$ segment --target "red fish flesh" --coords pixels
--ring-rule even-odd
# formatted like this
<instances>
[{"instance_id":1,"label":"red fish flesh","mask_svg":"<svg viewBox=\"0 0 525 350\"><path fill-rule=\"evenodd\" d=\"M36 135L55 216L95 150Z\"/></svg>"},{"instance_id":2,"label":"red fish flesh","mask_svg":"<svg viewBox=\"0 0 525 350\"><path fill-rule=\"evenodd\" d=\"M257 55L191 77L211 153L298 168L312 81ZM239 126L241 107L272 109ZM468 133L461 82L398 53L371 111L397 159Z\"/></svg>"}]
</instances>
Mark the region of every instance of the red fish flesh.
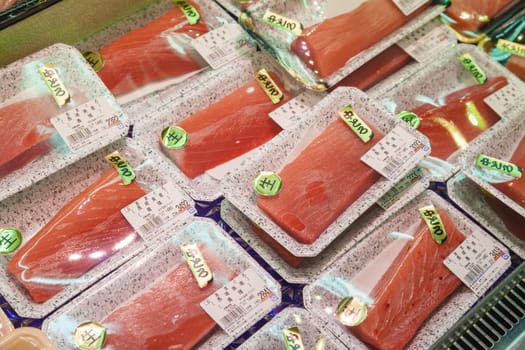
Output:
<instances>
[{"instance_id":1,"label":"red fish flesh","mask_svg":"<svg viewBox=\"0 0 525 350\"><path fill-rule=\"evenodd\" d=\"M329 19L305 29L301 35L292 42L290 49L301 58L303 62L322 78L326 78L345 65L348 60L379 41L387 35L395 31L428 8L430 1L406 17L392 0L366 0L358 7L351 11Z\"/></svg>"},{"instance_id":2,"label":"red fish flesh","mask_svg":"<svg viewBox=\"0 0 525 350\"><path fill-rule=\"evenodd\" d=\"M356 87L361 90L366 90L397 71L412 61L412 57L397 45L392 45L380 54L370 60L358 69L336 84L330 89L332 90L340 86L349 86Z\"/></svg>"},{"instance_id":3,"label":"red fish flesh","mask_svg":"<svg viewBox=\"0 0 525 350\"><path fill-rule=\"evenodd\" d=\"M140 238L119 210L146 194L136 181L125 186L116 170L110 169L100 178L68 203L38 232L15 253L8 263L8 269L26 289L36 303L45 302L71 284L81 282L83 274L118 251Z\"/></svg>"},{"instance_id":4,"label":"red fish flesh","mask_svg":"<svg viewBox=\"0 0 525 350\"><path fill-rule=\"evenodd\" d=\"M496 77L484 83L459 90L446 96L444 105L437 106L430 104L423 104L411 110L420 117L421 121L418 130L427 136L431 143L431 155L445 160L456 150L466 148L469 142L496 123L501 118L482 100L506 85L508 81L503 77Z\"/></svg>"},{"instance_id":5,"label":"red fish flesh","mask_svg":"<svg viewBox=\"0 0 525 350\"><path fill-rule=\"evenodd\" d=\"M126 350L191 349L213 330L216 324L199 304L205 299L234 278L235 274L209 247L199 247L214 276L213 281L203 288L199 288L190 270L186 264L182 264L155 281L143 292L115 310L102 321L108 331L106 346L116 350Z\"/></svg>"},{"instance_id":6,"label":"red fish flesh","mask_svg":"<svg viewBox=\"0 0 525 350\"><path fill-rule=\"evenodd\" d=\"M44 96L11 103L8 102L0 107L0 147L2 150L0 153L0 177L4 176L15 170L19 169L34 159L50 150L52 146L50 142L50 138L57 133L51 123L51 118L67 110L76 104L84 102L85 98L79 91L71 92L73 100L64 107L59 108L51 95Z\"/></svg>"},{"instance_id":7,"label":"red fish flesh","mask_svg":"<svg viewBox=\"0 0 525 350\"><path fill-rule=\"evenodd\" d=\"M183 148L177 149L169 149L161 143L161 148L189 178L193 178L216 166L233 159L259 146L273 138L283 129L267 115L276 108L285 103L291 98L275 75L270 73L273 80L284 94L284 98L278 104L274 104L269 98L256 80L249 82L205 109L183 120L176 125L187 131L188 137L187 142Z\"/></svg>"},{"instance_id":8,"label":"red fish flesh","mask_svg":"<svg viewBox=\"0 0 525 350\"><path fill-rule=\"evenodd\" d=\"M114 95L124 94L151 82L156 82L168 78L176 77L199 70L205 66L204 62L190 44L192 39L208 32L208 28L202 20L194 26L190 24L179 7L174 7L168 13L144 26L126 34L104 47L100 52L104 60L104 67L97 73ZM198 10L199 6L195 3L187 1Z\"/></svg>"},{"instance_id":9,"label":"red fish flesh","mask_svg":"<svg viewBox=\"0 0 525 350\"><path fill-rule=\"evenodd\" d=\"M525 177L522 176L521 178L517 178L513 180L501 183L497 183L491 184L496 188L502 192L515 202L521 206L525 208ZM525 138L522 138L509 161L510 162L519 166L525 169Z\"/></svg>"},{"instance_id":10,"label":"red fish flesh","mask_svg":"<svg viewBox=\"0 0 525 350\"><path fill-rule=\"evenodd\" d=\"M518 77L523 81L525 81L525 58L516 55L512 55L507 61L505 65L505 67L515 74Z\"/></svg>"},{"instance_id":11,"label":"red fish flesh","mask_svg":"<svg viewBox=\"0 0 525 350\"><path fill-rule=\"evenodd\" d=\"M462 283L443 263L445 259L465 238L464 234L457 229L444 210L438 210L447 234L447 240L440 245L433 238L426 224L422 220L412 240L406 244L402 251L380 279L371 294L374 302L368 309L368 314L364 322L349 329L360 339L378 349L386 350L403 349L415 334L420 326L431 313Z\"/></svg>"},{"instance_id":12,"label":"red fish flesh","mask_svg":"<svg viewBox=\"0 0 525 350\"><path fill-rule=\"evenodd\" d=\"M16 3L20 1L18 0L4 0L0 1L0 11L7 9L14 5Z\"/></svg>"},{"instance_id":13,"label":"red fish flesh","mask_svg":"<svg viewBox=\"0 0 525 350\"><path fill-rule=\"evenodd\" d=\"M270 217L289 234L301 243L312 244L321 234L338 216L364 193L380 178L380 174L361 161L360 157L378 142L384 135L378 130L369 124L374 134L373 139L365 143L351 130L343 120L338 119L333 122L300 153L296 158L285 166L279 174L282 180L283 187L277 195L268 197L262 196L257 197L257 205Z\"/></svg>"},{"instance_id":14,"label":"red fish flesh","mask_svg":"<svg viewBox=\"0 0 525 350\"><path fill-rule=\"evenodd\" d=\"M457 23L451 26L458 31L469 31L476 32L491 20L495 16L515 1L513 0L453 0L448 8L446 9L445 14Z\"/></svg>"}]
</instances>

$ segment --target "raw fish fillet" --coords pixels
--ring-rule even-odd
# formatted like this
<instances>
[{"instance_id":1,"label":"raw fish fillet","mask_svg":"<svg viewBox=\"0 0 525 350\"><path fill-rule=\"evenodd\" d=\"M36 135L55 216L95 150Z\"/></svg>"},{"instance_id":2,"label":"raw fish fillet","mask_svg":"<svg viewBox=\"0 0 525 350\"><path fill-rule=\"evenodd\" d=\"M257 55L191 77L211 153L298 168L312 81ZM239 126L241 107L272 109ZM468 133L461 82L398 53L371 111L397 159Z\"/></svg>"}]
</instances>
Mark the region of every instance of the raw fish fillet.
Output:
<instances>
[{"instance_id":1,"label":"raw fish fillet","mask_svg":"<svg viewBox=\"0 0 525 350\"><path fill-rule=\"evenodd\" d=\"M515 0L452 0L450 6L446 9L445 14L457 23L451 26L458 31L469 31L476 32L487 23L495 16L503 10Z\"/></svg>"},{"instance_id":2,"label":"raw fish fillet","mask_svg":"<svg viewBox=\"0 0 525 350\"><path fill-rule=\"evenodd\" d=\"M428 137L431 143L431 155L446 160L455 150L467 148L469 142L500 120L500 117L482 100L506 85L508 81L503 77L495 77L484 83L462 89L445 96L444 105L437 106L429 104L423 104L411 110L422 118L418 130ZM479 111L479 116L475 111Z\"/></svg>"},{"instance_id":3,"label":"raw fish fillet","mask_svg":"<svg viewBox=\"0 0 525 350\"><path fill-rule=\"evenodd\" d=\"M517 178L511 181L500 183L493 183L492 185L506 195L512 200L521 206L525 208L525 176L520 177L522 178ZM522 138L509 161L510 162L519 166L525 169L525 138Z\"/></svg>"},{"instance_id":4,"label":"raw fish fillet","mask_svg":"<svg viewBox=\"0 0 525 350\"><path fill-rule=\"evenodd\" d=\"M351 205L380 178L380 174L361 161L360 157L378 142L383 136L381 132L369 124L374 134L373 140L365 143L351 130L343 120L338 119L333 122L300 153L296 158L285 166L279 174L282 180L282 188L277 195L269 197L261 196L257 197L257 205L271 218L289 234L301 243L312 244L330 224L346 209Z\"/></svg>"},{"instance_id":5,"label":"raw fish fillet","mask_svg":"<svg viewBox=\"0 0 525 350\"><path fill-rule=\"evenodd\" d=\"M370 60L358 69L336 84L330 89L332 90L340 86L350 86L359 88L361 90L366 90L384 79L400 69L412 61L412 57L397 45L393 45Z\"/></svg>"},{"instance_id":6,"label":"raw fish fillet","mask_svg":"<svg viewBox=\"0 0 525 350\"><path fill-rule=\"evenodd\" d=\"M173 7L168 13L144 26L128 33L119 38L99 51L104 60L104 67L97 73L114 95L124 94L151 82L156 82L168 78L176 77L199 70L205 66L204 62L192 47L191 40L209 31L202 19L195 25L190 25L183 13L178 7ZM198 10L199 6L195 3L187 1Z\"/></svg>"},{"instance_id":7,"label":"raw fish fillet","mask_svg":"<svg viewBox=\"0 0 525 350\"><path fill-rule=\"evenodd\" d=\"M438 210L447 234L447 240L441 245L434 241L428 227L422 220L413 239L405 247L378 282L371 295L375 302L368 309L368 315L364 322L358 326L350 327L351 331L363 341L379 349L385 350L402 349L410 341L426 318L462 283L443 263L445 259L466 237L455 227L445 211Z\"/></svg>"},{"instance_id":8,"label":"raw fish fillet","mask_svg":"<svg viewBox=\"0 0 525 350\"><path fill-rule=\"evenodd\" d=\"M26 289L35 302L40 303L47 301L70 284L81 282L83 274L118 251L128 246L140 238L119 210L146 194L136 181L128 185L124 185L116 170L112 168L102 175L99 179L70 201L37 233L16 252L8 263L8 269Z\"/></svg>"},{"instance_id":9,"label":"raw fish fillet","mask_svg":"<svg viewBox=\"0 0 525 350\"><path fill-rule=\"evenodd\" d=\"M291 43L291 48L303 61L307 65L322 78L325 78L344 66L348 60L398 29L425 10L429 6L430 1L406 17L391 0L366 0L357 8L349 12L329 19L305 29L302 34Z\"/></svg>"},{"instance_id":10,"label":"raw fish fillet","mask_svg":"<svg viewBox=\"0 0 525 350\"><path fill-rule=\"evenodd\" d=\"M506 68L512 72L523 81L525 81L525 58L516 55L512 55L507 61L505 65Z\"/></svg>"},{"instance_id":11,"label":"raw fish fillet","mask_svg":"<svg viewBox=\"0 0 525 350\"><path fill-rule=\"evenodd\" d=\"M59 108L51 95L47 95L11 103L7 101L0 106L0 156L0 178L20 168L34 159L50 150L52 146L49 139L56 134L56 131L51 123L51 118L64 112L71 108L76 104L85 102L85 96L77 91L70 91L73 99L66 106Z\"/></svg>"},{"instance_id":12,"label":"raw fish fillet","mask_svg":"<svg viewBox=\"0 0 525 350\"><path fill-rule=\"evenodd\" d=\"M236 275L210 248L201 246L200 249L215 278L204 289L199 288L188 266L183 263L151 284L145 291L111 313L102 322L108 330L106 347L116 350L151 350L174 349L180 350L191 349L201 340L212 331L216 324L200 305L203 300L233 279Z\"/></svg>"},{"instance_id":13,"label":"raw fish fillet","mask_svg":"<svg viewBox=\"0 0 525 350\"><path fill-rule=\"evenodd\" d=\"M189 178L193 178L216 166L233 159L263 144L273 138L282 130L280 126L270 118L268 114L291 98L275 75L270 72L271 77L283 93L284 97L279 104L273 104L257 81L252 80L205 109L185 119L176 125L188 132L188 140L185 146L179 149L168 149L161 143L161 148Z\"/></svg>"}]
</instances>

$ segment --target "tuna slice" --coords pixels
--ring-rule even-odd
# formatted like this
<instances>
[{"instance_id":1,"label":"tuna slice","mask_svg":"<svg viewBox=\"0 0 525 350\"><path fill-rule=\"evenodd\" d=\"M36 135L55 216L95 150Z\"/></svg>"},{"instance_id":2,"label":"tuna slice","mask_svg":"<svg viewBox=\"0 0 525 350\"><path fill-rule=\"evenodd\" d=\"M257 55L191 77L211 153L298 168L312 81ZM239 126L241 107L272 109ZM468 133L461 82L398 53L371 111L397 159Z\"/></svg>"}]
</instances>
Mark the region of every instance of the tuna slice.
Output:
<instances>
[{"instance_id":1,"label":"tuna slice","mask_svg":"<svg viewBox=\"0 0 525 350\"><path fill-rule=\"evenodd\" d=\"M517 178L513 180L501 183L497 183L491 184L496 188L502 192L515 202L521 206L525 208L525 177ZM514 152L509 162L525 168L525 138L522 138L520 142Z\"/></svg>"},{"instance_id":2,"label":"tuna slice","mask_svg":"<svg viewBox=\"0 0 525 350\"><path fill-rule=\"evenodd\" d=\"M505 65L507 69L508 69L521 79L523 81L525 81L525 58L516 55L512 55L507 61Z\"/></svg>"},{"instance_id":3,"label":"tuna slice","mask_svg":"<svg viewBox=\"0 0 525 350\"><path fill-rule=\"evenodd\" d=\"M462 283L443 263L444 259L466 238L454 225L444 210L438 210L447 234L447 240L441 245L434 241L428 227L422 220L414 235L414 239L408 242L379 280L371 293L374 303L368 308L368 315L363 323L358 326L348 328L360 339L378 349L386 350L403 349L415 334L420 326L431 313ZM380 254L372 263L377 264L381 258Z\"/></svg>"},{"instance_id":4,"label":"tuna slice","mask_svg":"<svg viewBox=\"0 0 525 350\"><path fill-rule=\"evenodd\" d=\"M256 204L270 217L289 234L301 243L312 244L330 224L346 209L351 205L380 178L380 174L361 161L360 157L365 153L383 137L382 133L369 124L374 134L373 140L365 143L349 128L343 120L338 119L333 122L300 153L296 158L285 166L279 174L282 180L282 188L277 195L269 197L259 196Z\"/></svg>"},{"instance_id":5,"label":"tuna slice","mask_svg":"<svg viewBox=\"0 0 525 350\"><path fill-rule=\"evenodd\" d=\"M471 31L476 32L486 24L515 0L453 0L448 8L446 9L445 14L456 22L453 26L454 29L458 31Z\"/></svg>"},{"instance_id":6,"label":"tuna slice","mask_svg":"<svg viewBox=\"0 0 525 350\"><path fill-rule=\"evenodd\" d=\"M406 17L392 0L366 0L355 9L346 13L329 19L305 29L302 34L292 42L291 48L303 61L309 67L322 78L327 77L345 65L347 61L401 27L426 9L430 3L430 1Z\"/></svg>"},{"instance_id":7,"label":"tuna slice","mask_svg":"<svg viewBox=\"0 0 525 350\"><path fill-rule=\"evenodd\" d=\"M82 282L82 275L118 251L139 239L137 235L120 211L124 207L146 194L136 181L128 185L124 185L116 170L110 169L99 179L69 202L37 233L16 252L8 263L8 269L27 290L35 302L40 303L47 301L70 284Z\"/></svg>"},{"instance_id":8,"label":"tuna slice","mask_svg":"<svg viewBox=\"0 0 525 350\"><path fill-rule=\"evenodd\" d=\"M214 279L204 288L199 288L188 266L184 263L162 276L150 285L146 290L115 310L102 321L108 331L106 347L115 350L130 350L191 349L213 330L216 324L208 315L200 305L202 301L234 278L235 274L210 248L201 246L201 252L213 273ZM146 317L148 314L155 317Z\"/></svg>"},{"instance_id":9,"label":"tuna slice","mask_svg":"<svg viewBox=\"0 0 525 350\"><path fill-rule=\"evenodd\" d=\"M233 159L259 146L273 138L282 130L279 125L272 120L268 114L275 109L289 100L290 96L274 74L270 73L274 81L284 93L284 97L279 104L273 104L258 82L254 80L244 85L222 99L203 110L176 124L187 132L188 140L184 147L179 149L168 149L161 143L161 147L168 157L173 160L186 176L193 179L207 170Z\"/></svg>"},{"instance_id":10,"label":"tuna slice","mask_svg":"<svg viewBox=\"0 0 525 350\"><path fill-rule=\"evenodd\" d=\"M508 81L503 77L496 77L484 83L459 90L446 96L444 100L444 105L437 106L429 104L423 104L411 110L421 118L421 123L418 129L430 139L431 145L431 155L446 160L455 150L467 148L469 142L495 124L501 118L482 100L506 85Z\"/></svg>"},{"instance_id":11,"label":"tuna slice","mask_svg":"<svg viewBox=\"0 0 525 350\"><path fill-rule=\"evenodd\" d=\"M358 69L336 84L330 89L334 89L340 86L351 86L359 88L361 90L366 90L397 71L412 61L412 57L397 45L393 45L370 60Z\"/></svg>"},{"instance_id":12,"label":"tuna slice","mask_svg":"<svg viewBox=\"0 0 525 350\"><path fill-rule=\"evenodd\" d=\"M148 83L179 76L200 70L206 65L190 44L192 39L208 32L208 28L202 20L195 25L191 25L178 7L174 7L168 13L144 26L128 33L119 38L99 51L104 60L104 67L97 73L114 95L122 95ZM198 5L192 2L187 1L198 10Z\"/></svg>"},{"instance_id":13,"label":"tuna slice","mask_svg":"<svg viewBox=\"0 0 525 350\"><path fill-rule=\"evenodd\" d=\"M62 108L58 107L51 95L27 99L22 101L13 102L7 101L0 105L0 155L0 178L22 167L34 159L50 150L52 146L50 138L57 133L52 125L50 119L55 116L66 111L75 105L84 102L85 98L80 92L75 92L71 94L77 101L72 101Z\"/></svg>"}]
</instances>

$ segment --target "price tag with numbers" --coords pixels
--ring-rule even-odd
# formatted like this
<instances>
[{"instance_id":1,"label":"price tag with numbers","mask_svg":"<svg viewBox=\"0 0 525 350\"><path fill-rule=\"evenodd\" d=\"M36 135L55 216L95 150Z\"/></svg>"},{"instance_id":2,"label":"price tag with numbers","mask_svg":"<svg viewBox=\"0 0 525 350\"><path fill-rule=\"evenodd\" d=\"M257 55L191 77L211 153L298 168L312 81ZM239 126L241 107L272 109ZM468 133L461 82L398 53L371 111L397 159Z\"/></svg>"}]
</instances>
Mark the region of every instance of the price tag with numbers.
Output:
<instances>
[{"instance_id":1,"label":"price tag with numbers","mask_svg":"<svg viewBox=\"0 0 525 350\"><path fill-rule=\"evenodd\" d=\"M282 129L287 129L294 125L301 120L305 112L311 108L321 100L325 96L323 94L309 90L305 91L268 114Z\"/></svg>"},{"instance_id":2,"label":"price tag with numbers","mask_svg":"<svg viewBox=\"0 0 525 350\"><path fill-rule=\"evenodd\" d=\"M525 103L525 92L514 85L515 84L510 83L502 88L496 91L489 96L484 99L484 102L488 105L500 116L505 118L516 112Z\"/></svg>"},{"instance_id":3,"label":"price tag with numbers","mask_svg":"<svg viewBox=\"0 0 525 350\"><path fill-rule=\"evenodd\" d=\"M457 42L453 34L443 25L437 20L428 23L418 30L408 35L396 43L407 53L419 63L427 62L435 58L436 56L448 51L455 46Z\"/></svg>"},{"instance_id":4,"label":"price tag with numbers","mask_svg":"<svg viewBox=\"0 0 525 350\"><path fill-rule=\"evenodd\" d=\"M393 0L393 1L396 5L403 13L406 17L429 1L427 0Z\"/></svg>"},{"instance_id":5,"label":"price tag with numbers","mask_svg":"<svg viewBox=\"0 0 525 350\"><path fill-rule=\"evenodd\" d=\"M84 147L102 140L106 138L110 139L125 134L125 125L121 117L109 103L104 96L100 96L94 99L55 117L51 118L51 122L55 128L71 150L75 152Z\"/></svg>"},{"instance_id":6,"label":"price tag with numbers","mask_svg":"<svg viewBox=\"0 0 525 350\"><path fill-rule=\"evenodd\" d=\"M196 38L192 41L192 45L214 70L237 58L250 52L255 50L255 45L247 33L236 23L230 23L222 26Z\"/></svg>"},{"instance_id":7,"label":"price tag with numbers","mask_svg":"<svg viewBox=\"0 0 525 350\"><path fill-rule=\"evenodd\" d=\"M463 282L478 296L482 296L494 283L511 265L511 259L506 247L482 232L473 232L445 259L444 264Z\"/></svg>"},{"instance_id":8,"label":"price tag with numbers","mask_svg":"<svg viewBox=\"0 0 525 350\"><path fill-rule=\"evenodd\" d=\"M159 230L164 227L175 224L196 213L194 204L190 197L184 193L177 186L168 181L166 184L150 192L129 205L123 208L121 212L132 226L143 239L149 238L156 233L160 232Z\"/></svg>"},{"instance_id":9,"label":"price tag with numbers","mask_svg":"<svg viewBox=\"0 0 525 350\"><path fill-rule=\"evenodd\" d=\"M405 173L416 166L426 155L430 153L430 147L408 130L410 126L406 125L398 124L385 136L365 154L361 158L362 161L390 180L397 180L400 174Z\"/></svg>"},{"instance_id":10,"label":"price tag with numbers","mask_svg":"<svg viewBox=\"0 0 525 350\"><path fill-rule=\"evenodd\" d=\"M243 330L248 326L259 320L278 304L280 298L272 292L272 290L265 285L264 281L253 268L248 268L247 270L199 304L218 325L230 335L234 335Z\"/></svg>"}]
</instances>

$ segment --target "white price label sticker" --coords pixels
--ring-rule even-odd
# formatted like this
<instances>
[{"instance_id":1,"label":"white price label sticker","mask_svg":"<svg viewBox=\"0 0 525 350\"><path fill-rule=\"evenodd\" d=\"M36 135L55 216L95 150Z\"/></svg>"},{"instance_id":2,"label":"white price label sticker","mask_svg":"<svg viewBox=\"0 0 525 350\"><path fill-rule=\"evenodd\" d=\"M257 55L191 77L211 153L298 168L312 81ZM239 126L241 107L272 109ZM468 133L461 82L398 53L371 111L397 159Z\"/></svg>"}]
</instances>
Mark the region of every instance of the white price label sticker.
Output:
<instances>
[{"instance_id":1,"label":"white price label sticker","mask_svg":"<svg viewBox=\"0 0 525 350\"><path fill-rule=\"evenodd\" d=\"M511 83L496 91L489 96L484 99L484 102L492 108L499 116L504 118L516 112L524 104L525 98L525 91L523 91Z\"/></svg>"},{"instance_id":2,"label":"white price label sticker","mask_svg":"<svg viewBox=\"0 0 525 350\"><path fill-rule=\"evenodd\" d=\"M418 165L412 170L408 173L398 182L386 193L376 202L380 207L386 210L391 206L407 192L412 186L418 182L424 183L425 179L425 174L423 169Z\"/></svg>"},{"instance_id":3,"label":"white price label sticker","mask_svg":"<svg viewBox=\"0 0 525 350\"><path fill-rule=\"evenodd\" d=\"M94 99L55 117L51 118L51 122L60 135L72 151L77 151L87 145L95 143L103 139L115 137L118 135L124 135L126 126L120 117L104 96L100 96Z\"/></svg>"},{"instance_id":4,"label":"white price label sticker","mask_svg":"<svg viewBox=\"0 0 525 350\"><path fill-rule=\"evenodd\" d=\"M403 13L406 16L410 15L413 12L425 4L428 3L428 0L393 0L393 1L396 5Z\"/></svg>"},{"instance_id":5,"label":"white price label sticker","mask_svg":"<svg viewBox=\"0 0 525 350\"><path fill-rule=\"evenodd\" d=\"M464 283L478 296L482 296L494 283L511 265L511 259L507 249L502 245L490 237L483 233L473 233L468 237L445 259L444 264Z\"/></svg>"},{"instance_id":6,"label":"white price label sticker","mask_svg":"<svg viewBox=\"0 0 525 350\"><path fill-rule=\"evenodd\" d=\"M409 131L410 126L401 124L398 124L374 146L366 153L361 158L361 160L385 177L393 181L397 180L400 175L415 167L424 157L430 153L430 146L426 144Z\"/></svg>"},{"instance_id":7,"label":"white price label sticker","mask_svg":"<svg viewBox=\"0 0 525 350\"><path fill-rule=\"evenodd\" d=\"M451 50L457 43L453 33L438 21L439 22L430 22L418 30L408 35L404 38L398 41L397 44L401 48L419 63L423 63L433 59L438 55Z\"/></svg>"},{"instance_id":8,"label":"white price label sticker","mask_svg":"<svg viewBox=\"0 0 525 350\"><path fill-rule=\"evenodd\" d=\"M247 33L236 23L230 23L222 26L196 38L192 41L192 45L213 69L216 69L255 49L255 45Z\"/></svg>"},{"instance_id":9,"label":"white price label sticker","mask_svg":"<svg viewBox=\"0 0 525 350\"><path fill-rule=\"evenodd\" d=\"M278 305L280 298L269 288L265 285L264 281L253 268L248 268L247 270L199 304L218 325L230 335L233 336L246 329L261 318Z\"/></svg>"},{"instance_id":10,"label":"white price label sticker","mask_svg":"<svg viewBox=\"0 0 525 350\"><path fill-rule=\"evenodd\" d=\"M291 127L301 120L304 116L304 113L320 101L324 96L324 94L308 90L305 91L268 114L282 129L287 129Z\"/></svg>"},{"instance_id":11,"label":"white price label sticker","mask_svg":"<svg viewBox=\"0 0 525 350\"><path fill-rule=\"evenodd\" d=\"M154 233L158 233L160 229L168 225L172 225L183 220L189 216L195 214L196 210L190 197L184 193L170 181L164 185L152 191L120 210L131 225L143 239L150 238Z\"/></svg>"}]
</instances>

